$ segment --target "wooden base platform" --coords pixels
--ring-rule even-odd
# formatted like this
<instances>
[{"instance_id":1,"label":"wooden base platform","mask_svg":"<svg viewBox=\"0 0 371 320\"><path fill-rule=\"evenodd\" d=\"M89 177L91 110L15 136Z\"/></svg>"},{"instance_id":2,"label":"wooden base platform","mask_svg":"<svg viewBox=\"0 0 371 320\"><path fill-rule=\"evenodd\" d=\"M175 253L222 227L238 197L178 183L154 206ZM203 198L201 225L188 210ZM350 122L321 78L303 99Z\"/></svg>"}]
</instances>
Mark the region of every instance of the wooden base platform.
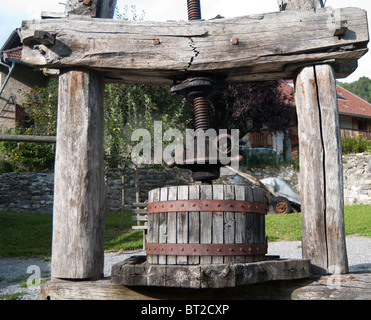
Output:
<instances>
[{"instance_id":1,"label":"wooden base platform","mask_svg":"<svg viewBox=\"0 0 371 320\"><path fill-rule=\"evenodd\" d=\"M310 261L298 259L279 259L278 256L272 257L267 256L266 260L262 261L246 263L224 264L181 265L161 265L148 263L145 256L129 258L112 266L111 281L116 284L127 286L141 286L196 289L213 288L230 288L269 281L302 279L310 277Z\"/></svg>"},{"instance_id":2,"label":"wooden base platform","mask_svg":"<svg viewBox=\"0 0 371 320\"><path fill-rule=\"evenodd\" d=\"M157 265L149 264L146 260L146 256L134 256L112 266L111 277L96 281L64 281L52 280L52 282L42 284L40 288L40 300L203 300L364 300L371 300L371 273L358 273L338 275L314 276L310 274L310 260L290 259L279 259L279 256L266 256L266 260L250 263L207 265Z\"/></svg>"},{"instance_id":3,"label":"wooden base platform","mask_svg":"<svg viewBox=\"0 0 371 320\"><path fill-rule=\"evenodd\" d=\"M371 273L355 273L335 276L325 276L305 279L280 281L272 281L256 284L247 285L233 288L205 289L191 289L175 288L153 287L128 287L112 283L111 278L95 281L63 282L54 282L42 284L40 290L40 299L43 300L371 300Z\"/></svg>"}]
</instances>

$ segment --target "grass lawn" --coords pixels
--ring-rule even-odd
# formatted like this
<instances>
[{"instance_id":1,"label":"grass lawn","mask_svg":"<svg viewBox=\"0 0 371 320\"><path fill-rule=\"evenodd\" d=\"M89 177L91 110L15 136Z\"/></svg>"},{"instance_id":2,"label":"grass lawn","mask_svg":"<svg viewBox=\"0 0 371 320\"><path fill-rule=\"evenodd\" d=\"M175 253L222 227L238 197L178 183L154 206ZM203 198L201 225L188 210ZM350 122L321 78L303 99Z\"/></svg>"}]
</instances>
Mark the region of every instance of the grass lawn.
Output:
<instances>
[{"instance_id":1,"label":"grass lawn","mask_svg":"<svg viewBox=\"0 0 371 320\"><path fill-rule=\"evenodd\" d=\"M291 213L293 214L281 215L276 215L270 214L266 216L266 233L269 241L289 240L301 240L301 213ZM353 235L369 237L371 238L371 205L355 205L351 206L345 206L344 210L345 226L345 231L346 235Z\"/></svg>"},{"instance_id":2,"label":"grass lawn","mask_svg":"<svg viewBox=\"0 0 371 320\"><path fill-rule=\"evenodd\" d=\"M39 256L51 256L51 251L52 219L52 215L44 215L20 213L0 212L0 257ZM141 230L132 230L131 226L135 224L131 219L131 213L127 211L124 216L124 228L120 228L120 213L116 212L112 212L108 213L106 218L105 247L105 251L116 250L134 250L142 248L142 236L143 234ZM266 232L269 241L290 240L301 240L301 213L294 213L285 215L274 215L270 214L266 216ZM371 237L371 205L356 205L345 207L345 223L346 235L354 235Z\"/></svg>"},{"instance_id":3,"label":"grass lawn","mask_svg":"<svg viewBox=\"0 0 371 320\"><path fill-rule=\"evenodd\" d=\"M124 228L120 228L121 214L118 212L111 212L107 214L106 219L105 244L105 250L118 250L118 251L122 250L126 251L136 249L141 249L143 246L143 230L132 230L131 227L136 224L136 221L132 221L132 214L130 211L126 211L124 215Z\"/></svg>"},{"instance_id":4,"label":"grass lawn","mask_svg":"<svg viewBox=\"0 0 371 320\"><path fill-rule=\"evenodd\" d=\"M30 214L20 213L0 212L0 257L34 256L51 256L51 241L52 219L52 215Z\"/></svg>"},{"instance_id":5,"label":"grass lawn","mask_svg":"<svg viewBox=\"0 0 371 320\"><path fill-rule=\"evenodd\" d=\"M51 256L52 227L52 216L48 215L21 213L4 212L0 212L0 257L40 256ZM105 242L105 250L122 250L124 251L142 248L142 240L143 234L141 230L132 230L131 227L135 223L131 219L131 212L127 211L124 215L124 228L120 228L121 215L117 212L111 212L107 214L106 219Z\"/></svg>"}]
</instances>

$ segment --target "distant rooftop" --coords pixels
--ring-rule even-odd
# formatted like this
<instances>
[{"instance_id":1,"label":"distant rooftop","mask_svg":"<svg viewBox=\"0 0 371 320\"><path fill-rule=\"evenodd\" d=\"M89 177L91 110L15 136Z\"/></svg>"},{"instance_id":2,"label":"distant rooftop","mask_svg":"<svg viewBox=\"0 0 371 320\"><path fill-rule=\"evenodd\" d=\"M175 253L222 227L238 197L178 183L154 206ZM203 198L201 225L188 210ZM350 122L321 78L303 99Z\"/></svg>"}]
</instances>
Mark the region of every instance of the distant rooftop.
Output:
<instances>
[{"instance_id":1,"label":"distant rooftop","mask_svg":"<svg viewBox=\"0 0 371 320\"><path fill-rule=\"evenodd\" d=\"M0 50L0 54L2 55L5 62L9 59L14 60L21 60L22 51L23 45L21 42L20 34L19 33L19 29L15 29L11 34L4 44L2 46Z\"/></svg>"},{"instance_id":2,"label":"distant rooftop","mask_svg":"<svg viewBox=\"0 0 371 320\"><path fill-rule=\"evenodd\" d=\"M339 113L344 114L362 117L365 118L371 118L371 104L354 94L338 85L336 86L337 92ZM281 88L284 96L289 97L293 97L294 93L294 86L292 81L282 81Z\"/></svg>"}]
</instances>

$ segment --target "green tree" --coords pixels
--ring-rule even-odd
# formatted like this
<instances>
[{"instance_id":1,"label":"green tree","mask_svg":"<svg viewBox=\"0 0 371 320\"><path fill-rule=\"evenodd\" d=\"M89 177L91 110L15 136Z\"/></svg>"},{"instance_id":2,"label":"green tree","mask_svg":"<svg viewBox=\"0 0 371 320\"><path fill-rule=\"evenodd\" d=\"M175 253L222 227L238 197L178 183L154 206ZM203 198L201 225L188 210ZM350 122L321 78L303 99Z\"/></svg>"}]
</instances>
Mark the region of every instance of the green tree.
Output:
<instances>
[{"instance_id":1,"label":"green tree","mask_svg":"<svg viewBox=\"0 0 371 320\"><path fill-rule=\"evenodd\" d=\"M58 96L58 79L50 79L47 87L37 88L31 92L23 92L26 99L24 106L25 110L25 128L16 128L7 130L3 133L22 135L39 135L54 136L56 132L57 102ZM53 170L55 153L55 148L54 144L48 144L25 142L0 142L0 150L4 159L9 163L13 170L19 172L44 171Z\"/></svg>"},{"instance_id":2,"label":"green tree","mask_svg":"<svg viewBox=\"0 0 371 320\"><path fill-rule=\"evenodd\" d=\"M239 129L241 137L247 133L253 131L257 131L265 125L269 131L276 132L287 130L289 122L294 114L294 109L291 104L292 102L292 97L284 96L281 90L279 81L267 81L242 84L230 84L227 90L217 93L211 100L211 120L215 128Z\"/></svg>"},{"instance_id":3,"label":"green tree","mask_svg":"<svg viewBox=\"0 0 371 320\"><path fill-rule=\"evenodd\" d=\"M163 132L170 128L177 128L184 131L191 120L191 108L187 106L185 100L171 96L169 87L165 86L132 85L120 84L108 84L105 88L105 139L106 161L106 168L120 168L124 169L132 164L131 157L132 148L139 142L131 141L131 136L134 130L139 129L145 129L151 132L154 130L154 121L162 121Z\"/></svg>"},{"instance_id":4,"label":"green tree","mask_svg":"<svg viewBox=\"0 0 371 320\"><path fill-rule=\"evenodd\" d=\"M145 129L153 133L154 127L154 121L162 121L162 129L165 131L169 128L185 129L191 118L190 113L192 109L185 106L186 103L184 99L177 98L170 95L170 88L167 86L154 86L130 84L121 84L114 83L105 85L105 163L107 172L111 169L115 169L119 171L122 179L122 185L124 185L124 173L126 168L130 167L134 169L136 174L135 184L138 202L139 186L137 175L137 171L138 167L132 162L131 155L133 148L138 142L130 140L132 133L137 129ZM143 20L144 16L144 11L139 17L135 6L130 7L126 5L121 12L118 8L115 13L115 18L123 20ZM124 207L124 193L122 196L122 210Z\"/></svg>"},{"instance_id":5,"label":"green tree","mask_svg":"<svg viewBox=\"0 0 371 320\"><path fill-rule=\"evenodd\" d=\"M346 83L338 82L339 85L345 89L360 97L370 103L371 103L371 80L367 77L360 77L359 80L355 81L351 83Z\"/></svg>"},{"instance_id":6,"label":"green tree","mask_svg":"<svg viewBox=\"0 0 371 320\"><path fill-rule=\"evenodd\" d=\"M191 108L185 105L185 100L171 96L169 87L165 86L132 85L122 84L108 84L105 88L105 159L107 173L111 169L117 169L121 176L123 186L125 182L125 169L130 167L135 170L136 201L139 202L139 196L138 166L133 163L131 157L132 149L139 143L131 139L132 133L137 129L146 129L151 133L152 147L154 144L154 121L162 121L162 128L164 132L170 128L177 128L181 130L185 130L191 118L190 116ZM122 203L122 214L124 206L124 189L123 187ZM123 222L123 213L122 215L122 224Z\"/></svg>"}]
</instances>

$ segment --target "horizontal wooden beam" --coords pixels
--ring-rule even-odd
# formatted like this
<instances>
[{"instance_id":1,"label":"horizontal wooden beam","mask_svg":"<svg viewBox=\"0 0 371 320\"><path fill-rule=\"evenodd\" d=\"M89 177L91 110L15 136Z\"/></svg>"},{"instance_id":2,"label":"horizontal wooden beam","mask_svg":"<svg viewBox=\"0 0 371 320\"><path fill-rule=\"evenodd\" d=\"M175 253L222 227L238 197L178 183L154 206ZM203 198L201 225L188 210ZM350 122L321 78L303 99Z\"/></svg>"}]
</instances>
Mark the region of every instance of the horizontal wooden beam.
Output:
<instances>
[{"instance_id":1,"label":"horizontal wooden beam","mask_svg":"<svg viewBox=\"0 0 371 320\"><path fill-rule=\"evenodd\" d=\"M245 300L337 300L341 301L346 300L371 300L371 291L370 287L371 273L352 273L354 274L313 277L308 279L290 280L278 280L241 286L233 288L205 288L201 290L182 288L154 287L138 287L118 285L112 282L110 278L96 281L77 281L49 282L41 284L39 295L40 300L127 300L126 304L133 312L140 311L151 302L148 300L167 300L167 305L171 305L169 300L208 300L212 299L219 300L241 300L240 308L230 308L242 313L246 311ZM221 273L214 273L216 278ZM133 300L140 301L136 305ZM260 275L267 276L262 271ZM290 269L286 274L291 274ZM174 280L170 276L168 280ZM188 280L183 277L183 281Z\"/></svg>"},{"instance_id":2,"label":"horizontal wooden beam","mask_svg":"<svg viewBox=\"0 0 371 320\"><path fill-rule=\"evenodd\" d=\"M103 72L110 81L121 81L137 83L170 84L175 80L182 80L192 75L207 74L225 79L230 82L245 82L292 78L297 69L309 64L333 63L337 78L346 77L356 69L357 60L367 52L367 44L369 40L366 11L358 8L346 8L342 9L322 8L315 11L285 11L233 18L202 21L156 22L120 21L108 19L99 19L72 15L65 18L24 21L22 28L22 40L24 44L22 59L25 63L39 67L53 68L88 67ZM46 32L54 37L54 44L39 43L35 34L42 32ZM339 36L339 25L344 26Z\"/></svg>"},{"instance_id":3,"label":"horizontal wooden beam","mask_svg":"<svg viewBox=\"0 0 371 320\"><path fill-rule=\"evenodd\" d=\"M54 136L40 136L20 135L0 135L0 141L4 141L23 142L28 142L47 143L55 143L56 141L56 137Z\"/></svg>"}]
</instances>

